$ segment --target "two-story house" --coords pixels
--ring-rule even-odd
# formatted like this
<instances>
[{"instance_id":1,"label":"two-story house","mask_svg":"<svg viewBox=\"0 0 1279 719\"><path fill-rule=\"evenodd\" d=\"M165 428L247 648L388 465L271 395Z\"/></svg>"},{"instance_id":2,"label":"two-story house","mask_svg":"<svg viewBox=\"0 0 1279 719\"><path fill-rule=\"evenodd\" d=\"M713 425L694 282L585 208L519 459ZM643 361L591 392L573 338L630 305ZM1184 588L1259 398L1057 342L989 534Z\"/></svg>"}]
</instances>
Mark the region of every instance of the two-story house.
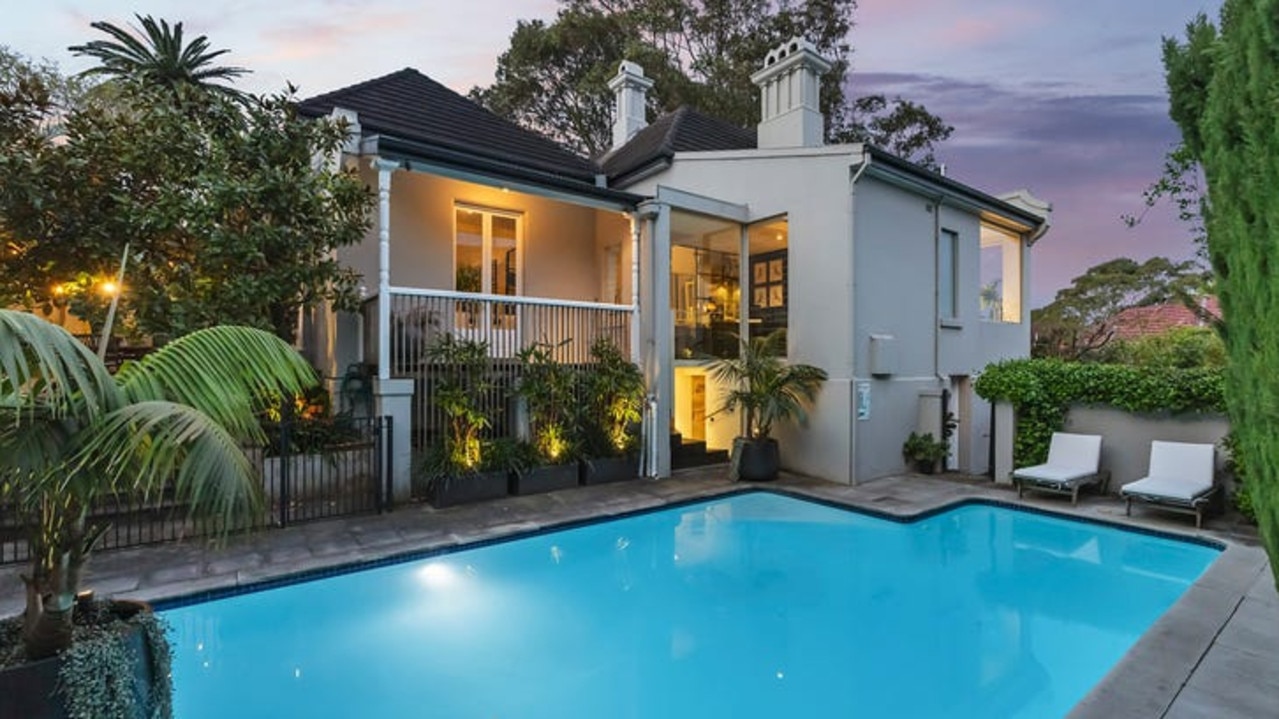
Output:
<instances>
[{"instance_id":1,"label":"two-story house","mask_svg":"<svg viewBox=\"0 0 1279 719\"><path fill-rule=\"evenodd\" d=\"M343 251L340 258L367 277L370 299L363 317L316 315L309 334L314 359L331 377L358 361L374 366L381 410L411 416L412 428L399 426L398 449L422 442L435 410L421 380L425 347L441 332L487 341L499 366L528 342L572 340L560 349L562 360L581 363L595 338L609 337L642 364L654 402L652 423L715 449L727 448L740 429L737 418L715 413L720 390L706 373L707 359L737 352L737 338L786 329L788 359L818 365L831 375L805 425L782 430L783 467L837 481L858 482L904 470L900 444L913 429L940 433L946 411L956 418L951 467L976 473L988 470L991 411L971 390L971 378L988 363L1029 353L1028 249L1048 228L1048 206L1023 191L998 198L864 144L824 145L817 81L830 65L806 43L796 39L772 51L753 79L761 89L761 120L754 130L736 127L684 107L646 124L645 94L653 84L638 66L625 61L611 84L617 96L613 148L599 160L581 158L478 107L411 68L307 100L299 108L310 116L341 115L350 121L353 135L340 161L358 169L379 193L378 219L366 242ZM664 476L672 470L672 449L663 432L644 443L653 475Z\"/></svg>"}]
</instances>

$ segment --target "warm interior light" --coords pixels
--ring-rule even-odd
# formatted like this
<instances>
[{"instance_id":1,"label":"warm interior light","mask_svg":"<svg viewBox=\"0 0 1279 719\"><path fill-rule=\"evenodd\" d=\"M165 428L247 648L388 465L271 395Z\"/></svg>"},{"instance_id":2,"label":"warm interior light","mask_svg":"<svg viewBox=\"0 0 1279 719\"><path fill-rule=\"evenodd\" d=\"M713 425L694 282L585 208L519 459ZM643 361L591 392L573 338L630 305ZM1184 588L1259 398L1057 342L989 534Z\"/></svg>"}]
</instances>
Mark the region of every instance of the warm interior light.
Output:
<instances>
[{"instance_id":1,"label":"warm interior light","mask_svg":"<svg viewBox=\"0 0 1279 719\"><path fill-rule=\"evenodd\" d=\"M109 296L115 296L119 291L118 285L113 281L107 280L102 283L100 287L103 294Z\"/></svg>"},{"instance_id":2,"label":"warm interior light","mask_svg":"<svg viewBox=\"0 0 1279 719\"><path fill-rule=\"evenodd\" d=\"M55 296L60 297L64 296L66 293L66 289L64 285L60 284L53 285L52 291Z\"/></svg>"}]
</instances>

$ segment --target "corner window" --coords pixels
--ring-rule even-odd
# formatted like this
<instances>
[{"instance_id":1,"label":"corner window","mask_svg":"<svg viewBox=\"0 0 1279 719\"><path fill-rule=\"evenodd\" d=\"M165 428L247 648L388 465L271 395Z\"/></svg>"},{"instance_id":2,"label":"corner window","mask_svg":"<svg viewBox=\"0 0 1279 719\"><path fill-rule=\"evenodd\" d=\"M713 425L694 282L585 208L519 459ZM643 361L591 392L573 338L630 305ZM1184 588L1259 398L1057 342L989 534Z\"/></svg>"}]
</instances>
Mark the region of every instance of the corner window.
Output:
<instances>
[{"instance_id":1,"label":"corner window","mask_svg":"<svg viewBox=\"0 0 1279 719\"><path fill-rule=\"evenodd\" d=\"M943 319L954 319L958 317L958 274L959 238L956 232L949 230L942 230L938 238L938 316Z\"/></svg>"},{"instance_id":2,"label":"corner window","mask_svg":"<svg viewBox=\"0 0 1279 719\"><path fill-rule=\"evenodd\" d=\"M1019 236L988 225L982 225L980 239L980 288L979 295L981 320L990 322L1021 323L1022 243Z\"/></svg>"}]
</instances>

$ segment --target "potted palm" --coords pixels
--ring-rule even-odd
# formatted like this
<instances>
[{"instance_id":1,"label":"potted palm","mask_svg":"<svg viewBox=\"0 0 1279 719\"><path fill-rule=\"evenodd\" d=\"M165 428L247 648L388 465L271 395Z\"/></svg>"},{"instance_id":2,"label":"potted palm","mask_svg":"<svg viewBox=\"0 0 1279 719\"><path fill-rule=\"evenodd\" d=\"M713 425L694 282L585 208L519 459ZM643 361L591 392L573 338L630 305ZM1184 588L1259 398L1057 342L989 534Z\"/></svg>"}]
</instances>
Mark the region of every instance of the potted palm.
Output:
<instances>
[{"instance_id":1,"label":"potted palm","mask_svg":"<svg viewBox=\"0 0 1279 719\"><path fill-rule=\"evenodd\" d=\"M484 434L491 426L491 420L485 410L486 398L493 390L487 342L459 339L450 334L442 334L427 350L427 357L435 363L440 376L435 392L436 403L445 416L446 426L440 443L428 453L425 466L429 502L438 508L504 497L508 491L508 467L500 452L485 451L493 445L485 441Z\"/></svg>"},{"instance_id":2,"label":"potted palm","mask_svg":"<svg viewBox=\"0 0 1279 719\"><path fill-rule=\"evenodd\" d=\"M638 426L641 420L645 389L643 376L639 368L625 357L617 346L606 338L600 338L591 347L591 363L583 370L580 380L579 425L586 455L581 464L582 484L596 484L633 479L638 476Z\"/></svg>"},{"instance_id":3,"label":"potted palm","mask_svg":"<svg viewBox=\"0 0 1279 719\"><path fill-rule=\"evenodd\" d=\"M733 478L747 481L767 481L775 479L780 467L779 448L771 433L775 423L796 420L802 424L807 420L804 405L812 402L828 374L823 370L812 365L786 363L781 355L786 342L784 331L779 330L768 335L740 342L739 357L716 360L708 370L713 380L725 387L724 401L716 413L743 411L746 435L734 439L730 461Z\"/></svg>"},{"instance_id":4,"label":"potted palm","mask_svg":"<svg viewBox=\"0 0 1279 719\"><path fill-rule=\"evenodd\" d=\"M259 478L242 448L266 441L257 415L271 396L299 393L316 381L313 370L284 341L257 329L221 326L192 333L135 362L126 362L114 376L97 356L60 327L23 312L0 310L0 502L19 515L32 560L25 577L26 606L17 632L0 631L0 638L19 634L21 649L0 651L0 664L15 664L0 670L0 715L30 717L167 716L169 696L168 645L152 614L140 606L82 601L80 580L95 545L110 525L93 512L111 494L130 494L150 499L168 491L194 513L208 514L225 531L257 518L262 503Z\"/></svg>"},{"instance_id":5,"label":"potted palm","mask_svg":"<svg viewBox=\"0 0 1279 719\"><path fill-rule=\"evenodd\" d=\"M939 463L949 454L949 444L944 440L937 440L932 433L923 433L911 432L902 448L903 456L908 462L914 464L918 472L925 474L934 474Z\"/></svg>"},{"instance_id":6,"label":"potted palm","mask_svg":"<svg viewBox=\"0 0 1279 719\"><path fill-rule=\"evenodd\" d=\"M518 353L521 369L517 392L527 409L529 434L528 461L513 469L511 492L518 495L546 492L576 486L579 480L574 447L575 443L573 417L575 404L573 371L555 359L555 352L570 340L558 344L534 343Z\"/></svg>"}]
</instances>

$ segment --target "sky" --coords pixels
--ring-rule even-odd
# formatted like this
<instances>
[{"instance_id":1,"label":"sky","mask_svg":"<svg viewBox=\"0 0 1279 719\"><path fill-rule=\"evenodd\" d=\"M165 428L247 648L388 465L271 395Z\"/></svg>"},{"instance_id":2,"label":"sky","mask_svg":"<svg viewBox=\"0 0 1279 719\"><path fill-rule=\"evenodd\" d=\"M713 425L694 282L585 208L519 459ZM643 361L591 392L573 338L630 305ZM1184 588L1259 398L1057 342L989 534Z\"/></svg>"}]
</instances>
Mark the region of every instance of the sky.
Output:
<instances>
[{"instance_id":1,"label":"sky","mask_svg":"<svg viewBox=\"0 0 1279 719\"><path fill-rule=\"evenodd\" d=\"M1024 188L1053 204L1053 227L1031 252L1031 306L1041 306L1093 264L1118 257L1187 259L1195 255L1189 232L1166 204L1149 211L1137 228L1127 228L1120 217L1142 213L1142 191L1159 175L1164 155L1178 140L1177 128L1169 121L1160 58L1161 37L1180 35L1187 21L1202 11L1215 19L1222 0L860 0L854 19L852 93L881 93L922 103L956 128L937 153L949 176L993 194ZM506 47L517 20L554 17L556 0L204 0L44 0L40 2L0 0L0 43L26 56L54 60L67 72L86 68L89 61L71 56L66 47L101 36L88 25L98 19L126 25L137 12L184 23L188 35L207 34L213 48L231 48L224 63L254 70L237 85L253 92L278 91L291 81L305 97L412 66L459 92L492 82L497 57Z\"/></svg>"}]
</instances>

